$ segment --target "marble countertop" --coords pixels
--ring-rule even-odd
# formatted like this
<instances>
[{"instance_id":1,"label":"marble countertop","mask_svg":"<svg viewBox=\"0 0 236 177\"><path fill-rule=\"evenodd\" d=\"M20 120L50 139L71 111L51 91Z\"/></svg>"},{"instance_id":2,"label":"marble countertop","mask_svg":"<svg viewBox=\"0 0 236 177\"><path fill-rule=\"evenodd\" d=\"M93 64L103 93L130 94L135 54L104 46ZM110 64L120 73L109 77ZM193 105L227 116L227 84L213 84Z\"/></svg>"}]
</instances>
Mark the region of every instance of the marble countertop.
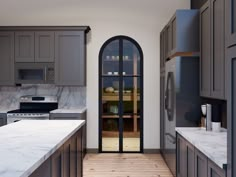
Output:
<instances>
[{"instance_id":1,"label":"marble countertop","mask_svg":"<svg viewBox=\"0 0 236 177\"><path fill-rule=\"evenodd\" d=\"M61 109L57 109L50 112L51 113L83 113L88 109L86 107L82 107L80 108L74 108L64 109L66 108Z\"/></svg>"},{"instance_id":2,"label":"marble countertop","mask_svg":"<svg viewBox=\"0 0 236 177\"><path fill-rule=\"evenodd\" d=\"M188 141L192 144L204 154L211 160L217 164L220 168L224 168L224 165L228 164L227 163L227 131L223 128L221 132L216 132L208 131L207 132L205 128L182 128L178 127L177 129L176 127L176 133L177 132L181 135Z\"/></svg>"},{"instance_id":3,"label":"marble countertop","mask_svg":"<svg viewBox=\"0 0 236 177\"><path fill-rule=\"evenodd\" d=\"M1 141L0 150L0 177L27 177L36 169L63 144L84 124L84 120L27 120L23 120L18 122L6 125L7 126L0 127L0 143Z\"/></svg>"}]
</instances>

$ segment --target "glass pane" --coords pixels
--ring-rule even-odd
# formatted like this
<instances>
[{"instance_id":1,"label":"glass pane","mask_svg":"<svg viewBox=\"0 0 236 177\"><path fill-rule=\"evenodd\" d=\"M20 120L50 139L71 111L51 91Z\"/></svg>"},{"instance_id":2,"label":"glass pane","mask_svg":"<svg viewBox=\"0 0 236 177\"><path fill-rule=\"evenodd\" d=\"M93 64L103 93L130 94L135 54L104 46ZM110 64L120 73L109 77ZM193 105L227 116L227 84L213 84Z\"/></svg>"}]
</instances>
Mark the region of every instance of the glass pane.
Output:
<instances>
[{"instance_id":1,"label":"glass pane","mask_svg":"<svg viewBox=\"0 0 236 177\"><path fill-rule=\"evenodd\" d=\"M18 79L21 80L43 80L44 78L44 70L42 69L19 69L18 72Z\"/></svg>"},{"instance_id":2,"label":"glass pane","mask_svg":"<svg viewBox=\"0 0 236 177\"><path fill-rule=\"evenodd\" d=\"M103 53L102 58L103 63L102 66L103 75L118 75L119 71L119 40L115 40L106 46Z\"/></svg>"},{"instance_id":3,"label":"glass pane","mask_svg":"<svg viewBox=\"0 0 236 177\"><path fill-rule=\"evenodd\" d=\"M123 131L124 129L123 136L123 151L140 151L140 78L138 77L124 77L123 101Z\"/></svg>"},{"instance_id":4,"label":"glass pane","mask_svg":"<svg viewBox=\"0 0 236 177\"><path fill-rule=\"evenodd\" d=\"M134 44L127 40L124 40L123 45L123 75L131 75L131 76L135 75L140 75L140 54L137 48Z\"/></svg>"},{"instance_id":5,"label":"glass pane","mask_svg":"<svg viewBox=\"0 0 236 177\"><path fill-rule=\"evenodd\" d=\"M119 78L117 77L103 77L102 82L102 150L105 151L119 151Z\"/></svg>"}]
</instances>

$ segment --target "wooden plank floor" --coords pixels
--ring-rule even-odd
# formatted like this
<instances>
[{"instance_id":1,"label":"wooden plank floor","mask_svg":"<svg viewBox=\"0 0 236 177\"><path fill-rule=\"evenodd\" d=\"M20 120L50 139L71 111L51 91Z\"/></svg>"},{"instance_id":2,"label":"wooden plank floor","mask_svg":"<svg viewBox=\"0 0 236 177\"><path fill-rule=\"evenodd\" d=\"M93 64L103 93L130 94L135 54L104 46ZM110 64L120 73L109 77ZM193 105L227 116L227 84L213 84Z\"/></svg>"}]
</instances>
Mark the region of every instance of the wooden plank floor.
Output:
<instances>
[{"instance_id":1,"label":"wooden plank floor","mask_svg":"<svg viewBox=\"0 0 236 177\"><path fill-rule=\"evenodd\" d=\"M84 172L83 177L173 177L171 173L160 154L112 154L87 154L84 160Z\"/></svg>"}]
</instances>

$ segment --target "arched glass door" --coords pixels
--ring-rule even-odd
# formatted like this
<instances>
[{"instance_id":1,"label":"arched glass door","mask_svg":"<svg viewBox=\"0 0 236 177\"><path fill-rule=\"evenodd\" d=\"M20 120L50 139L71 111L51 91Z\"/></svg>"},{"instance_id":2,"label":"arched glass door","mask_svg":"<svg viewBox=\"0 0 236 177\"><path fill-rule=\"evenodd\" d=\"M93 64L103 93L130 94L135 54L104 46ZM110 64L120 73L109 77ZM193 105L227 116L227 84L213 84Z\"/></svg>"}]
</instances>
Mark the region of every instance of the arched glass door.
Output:
<instances>
[{"instance_id":1,"label":"arched glass door","mask_svg":"<svg viewBox=\"0 0 236 177\"><path fill-rule=\"evenodd\" d=\"M108 40L101 48L99 56L99 152L143 152L143 54L141 49L137 42L130 38L125 36L117 36Z\"/></svg>"}]
</instances>

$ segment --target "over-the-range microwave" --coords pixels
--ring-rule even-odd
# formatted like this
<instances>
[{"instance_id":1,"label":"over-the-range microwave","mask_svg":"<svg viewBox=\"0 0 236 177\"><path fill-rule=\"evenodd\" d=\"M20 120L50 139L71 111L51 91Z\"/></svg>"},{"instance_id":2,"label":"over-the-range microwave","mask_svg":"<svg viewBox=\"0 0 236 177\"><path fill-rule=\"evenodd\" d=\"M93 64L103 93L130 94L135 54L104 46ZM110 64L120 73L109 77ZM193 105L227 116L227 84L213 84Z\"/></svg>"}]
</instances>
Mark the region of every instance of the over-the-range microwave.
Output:
<instances>
[{"instance_id":1,"label":"over-the-range microwave","mask_svg":"<svg viewBox=\"0 0 236 177\"><path fill-rule=\"evenodd\" d=\"M18 84L53 84L55 76L54 63L15 63L15 83Z\"/></svg>"}]
</instances>

